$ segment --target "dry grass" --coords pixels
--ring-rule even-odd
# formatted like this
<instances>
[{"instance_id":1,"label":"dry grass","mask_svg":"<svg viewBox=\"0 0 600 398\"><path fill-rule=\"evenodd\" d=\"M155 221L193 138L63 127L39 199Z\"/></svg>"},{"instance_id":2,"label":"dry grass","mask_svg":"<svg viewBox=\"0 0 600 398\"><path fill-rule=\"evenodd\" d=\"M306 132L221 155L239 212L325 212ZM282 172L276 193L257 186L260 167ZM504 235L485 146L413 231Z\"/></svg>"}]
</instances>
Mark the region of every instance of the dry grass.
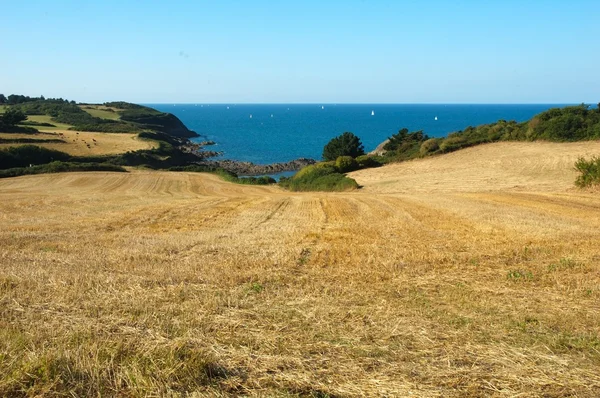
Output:
<instances>
[{"instance_id":1,"label":"dry grass","mask_svg":"<svg viewBox=\"0 0 600 398\"><path fill-rule=\"evenodd\" d=\"M61 151L76 156L115 154L144 149L152 149L158 146L156 142L139 139L136 134L118 133L107 133L79 132L67 130L59 130L55 129L51 132L47 132L33 135L27 134L0 133L0 138L9 139L21 138L47 140L48 139L59 139L64 141L64 143L34 143L18 144L12 143L0 144L0 149L12 146L27 145L36 145L42 147Z\"/></svg>"},{"instance_id":2,"label":"dry grass","mask_svg":"<svg viewBox=\"0 0 600 398\"><path fill-rule=\"evenodd\" d=\"M571 145L543 146L545 154L525 167L522 153L536 152L529 144L511 144L511 156L498 145L388 168L355 174L366 189L352 193L288 193L275 188L233 185L210 175L135 171L129 174L81 173L18 177L0 182L0 395L146 396L194 394L216 396L446 396L594 397L600 395L600 197L595 193L571 190L574 177L562 160ZM479 156L487 156L489 164L499 166L508 181L479 178ZM438 176L436 185L429 180L441 167L455 183ZM406 166L414 173L409 179L400 175ZM450 172L462 158L461 173ZM548 174L554 179L555 189L548 185Z\"/></svg>"}]
</instances>

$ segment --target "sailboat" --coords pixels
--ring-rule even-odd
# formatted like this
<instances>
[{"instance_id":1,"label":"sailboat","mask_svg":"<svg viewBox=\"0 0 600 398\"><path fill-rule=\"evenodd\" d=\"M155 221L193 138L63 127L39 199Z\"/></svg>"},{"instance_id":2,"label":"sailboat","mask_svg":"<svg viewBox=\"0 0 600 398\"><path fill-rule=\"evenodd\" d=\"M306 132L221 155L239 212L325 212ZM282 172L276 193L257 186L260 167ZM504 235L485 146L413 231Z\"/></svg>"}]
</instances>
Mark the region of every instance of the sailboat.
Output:
<instances>
[{"instance_id":1,"label":"sailboat","mask_svg":"<svg viewBox=\"0 0 600 398\"><path fill-rule=\"evenodd\" d=\"M436 115L434 119L436 122L438 119L438 118Z\"/></svg>"},{"instance_id":2,"label":"sailboat","mask_svg":"<svg viewBox=\"0 0 600 398\"><path fill-rule=\"evenodd\" d=\"M249 118L252 119L252 114L250 114Z\"/></svg>"},{"instance_id":3,"label":"sailboat","mask_svg":"<svg viewBox=\"0 0 600 398\"><path fill-rule=\"evenodd\" d=\"M322 111L324 108L324 106L321 106Z\"/></svg>"},{"instance_id":4,"label":"sailboat","mask_svg":"<svg viewBox=\"0 0 600 398\"><path fill-rule=\"evenodd\" d=\"M372 116L374 116L375 115L374 110L372 110L371 115Z\"/></svg>"}]
</instances>

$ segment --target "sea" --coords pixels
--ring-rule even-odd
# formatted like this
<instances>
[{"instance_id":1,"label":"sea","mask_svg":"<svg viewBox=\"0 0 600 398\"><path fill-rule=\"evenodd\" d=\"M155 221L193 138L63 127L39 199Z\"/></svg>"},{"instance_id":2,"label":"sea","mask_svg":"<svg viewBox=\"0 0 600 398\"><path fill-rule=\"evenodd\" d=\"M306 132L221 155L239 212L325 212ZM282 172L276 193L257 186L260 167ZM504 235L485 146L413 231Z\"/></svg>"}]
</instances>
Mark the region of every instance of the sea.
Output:
<instances>
[{"instance_id":1,"label":"sea","mask_svg":"<svg viewBox=\"0 0 600 398\"><path fill-rule=\"evenodd\" d=\"M360 138L367 152L404 127L412 131L422 130L431 137L438 137L473 126L504 120L524 121L547 109L563 106L567 104L526 104L522 105L494 104L482 105L448 104L199 104L146 104L161 111L173 113L190 129L195 131L202 136L193 140L198 142L210 140L217 144L209 149L222 152L221 158L264 164L288 161L299 158L321 159L323 148L330 139L345 132L352 132Z\"/></svg>"}]
</instances>

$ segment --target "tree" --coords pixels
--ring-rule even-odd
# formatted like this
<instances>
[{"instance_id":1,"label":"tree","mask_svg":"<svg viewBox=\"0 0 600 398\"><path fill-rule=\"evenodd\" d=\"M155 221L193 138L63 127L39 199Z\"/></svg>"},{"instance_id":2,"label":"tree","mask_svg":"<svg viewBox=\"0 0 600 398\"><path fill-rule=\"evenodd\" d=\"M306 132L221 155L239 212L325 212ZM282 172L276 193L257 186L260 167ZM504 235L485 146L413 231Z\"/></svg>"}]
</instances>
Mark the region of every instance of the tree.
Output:
<instances>
[{"instance_id":1,"label":"tree","mask_svg":"<svg viewBox=\"0 0 600 398\"><path fill-rule=\"evenodd\" d=\"M5 104L7 101L7 99L4 94L0 94L0 104Z\"/></svg>"},{"instance_id":2,"label":"tree","mask_svg":"<svg viewBox=\"0 0 600 398\"><path fill-rule=\"evenodd\" d=\"M15 125L27 119L27 116L21 111L16 109L10 108L2 115L2 121L6 124L11 125Z\"/></svg>"},{"instance_id":3,"label":"tree","mask_svg":"<svg viewBox=\"0 0 600 398\"><path fill-rule=\"evenodd\" d=\"M324 148L323 155L324 160L329 161L335 161L340 156L350 156L354 158L361 155L364 155L364 148L359 138L351 132L346 132L341 135L332 139Z\"/></svg>"}]
</instances>

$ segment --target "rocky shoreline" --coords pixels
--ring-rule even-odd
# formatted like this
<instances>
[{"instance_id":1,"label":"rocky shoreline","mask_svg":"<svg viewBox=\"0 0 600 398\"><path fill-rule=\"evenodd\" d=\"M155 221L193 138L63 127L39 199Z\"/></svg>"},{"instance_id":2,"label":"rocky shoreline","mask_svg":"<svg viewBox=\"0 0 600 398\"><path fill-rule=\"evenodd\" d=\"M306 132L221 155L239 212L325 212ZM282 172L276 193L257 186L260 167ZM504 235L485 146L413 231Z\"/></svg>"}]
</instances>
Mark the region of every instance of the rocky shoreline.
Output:
<instances>
[{"instance_id":1,"label":"rocky shoreline","mask_svg":"<svg viewBox=\"0 0 600 398\"><path fill-rule=\"evenodd\" d=\"M213 167L221 168L234 173L240 176L251 176L273 174L288 171L297 171L306 166L316 163L315 159L301 158L287 162L275 163L266 165L256 164L249 162L245 162L233 160L203 160L197 164Z\"/></svg>"},{"instance_id":2,"label":"rocky shoreline","mask_svg":"<svg viewBox=\"0 0 600 398\"><path fill-rule=\"evenodd\" d=\"M179 148L182 152L194 154L198 157L198 161L193 162L198 165L219 168L232 172L240 176L252 176L272 174L288 171L297 171L306 166L316 163L315 159L301 158L287 162L283 162L264 165L241 161L225 159L221 160L213 159L223 154L223 152L204 150L205 146L215 145L214 141L207 141L196 143L186 139L182 139Z\"/></svg>"}]
</instances>

